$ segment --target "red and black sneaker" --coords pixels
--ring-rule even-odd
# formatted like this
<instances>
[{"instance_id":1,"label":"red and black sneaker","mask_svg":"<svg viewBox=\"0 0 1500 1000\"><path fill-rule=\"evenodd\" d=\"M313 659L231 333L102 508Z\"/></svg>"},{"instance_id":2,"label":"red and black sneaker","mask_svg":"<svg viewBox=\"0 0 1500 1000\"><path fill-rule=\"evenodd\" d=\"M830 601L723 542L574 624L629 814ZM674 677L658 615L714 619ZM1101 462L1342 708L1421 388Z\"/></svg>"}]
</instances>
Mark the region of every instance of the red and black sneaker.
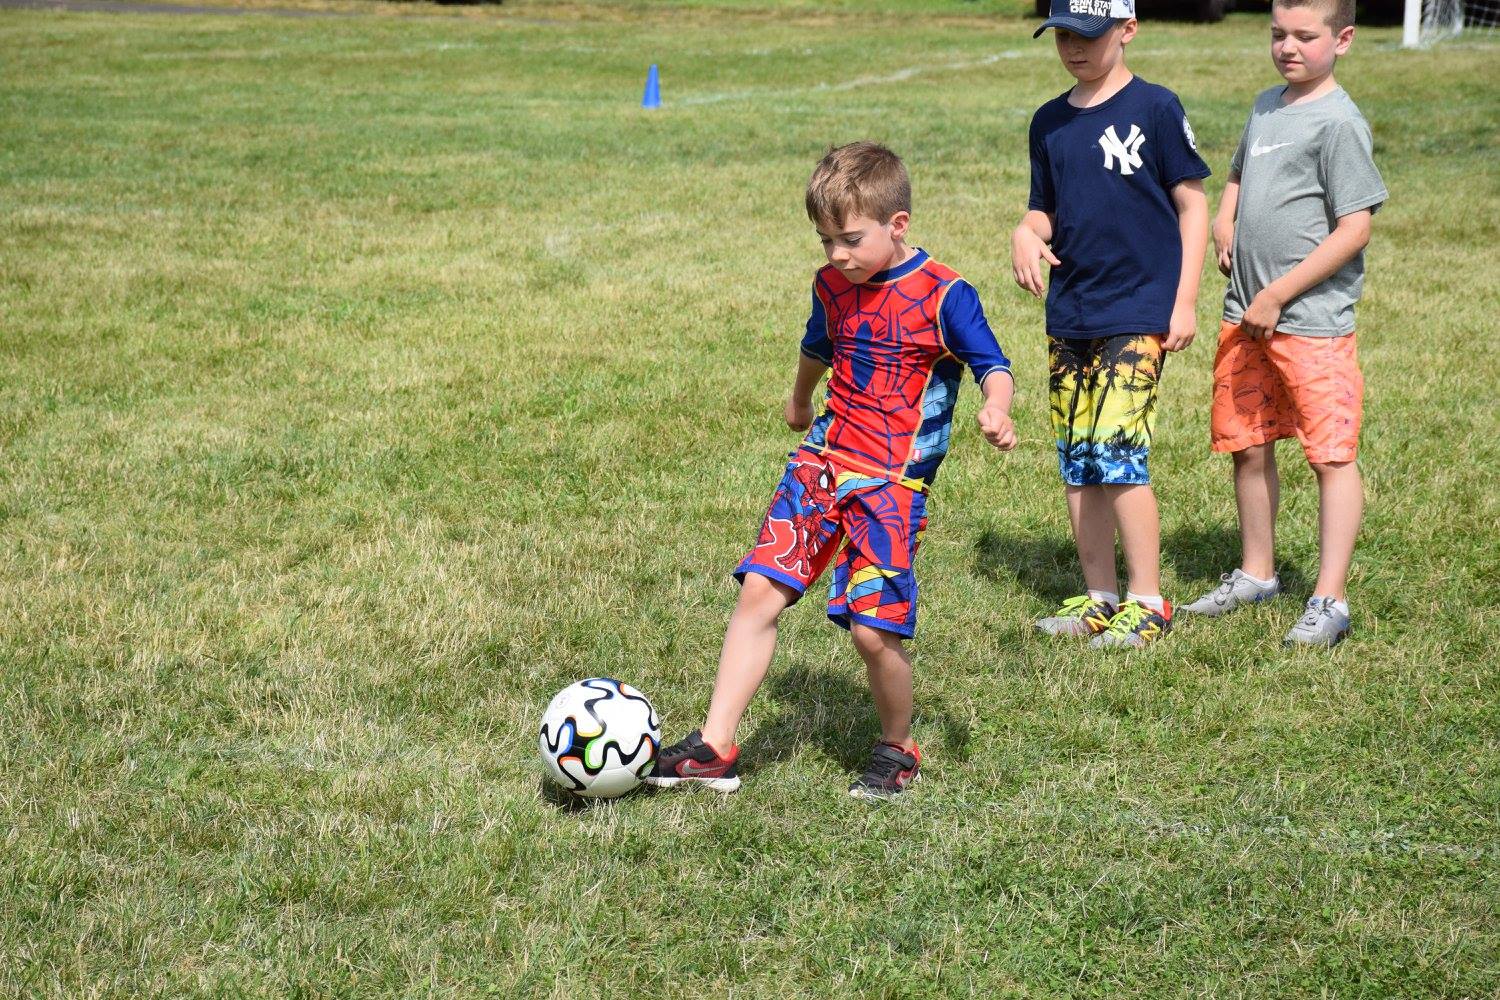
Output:
<instances>
[{"instance_id":1,"label":"red and black sneaker","mask_svg":"<svg viewBox=\"0 0 1500 1000\"><path fill-rule=\"evenodd\" d=\"M736 744L727 757L722 757L702 739L701 730L695 730L685 739L659 751L651 771L643 780L646 784L657 787L671 787L687 784L696 784L727 793L736 791L741 783L736 770L739 749Z\"/></svg>"},{"instance_id":2,"label":"red and black sneaker","mask_svg":"<svg viewBox=\"0 0 1500 1000\"><path fill-rule=\"evenodd\" d=\"M910 753L892 744L880 742L872 748L870 761L863 775L850 786L849 793L852 797L868 799L890 799L902 793L908 785L919 778L920 751L914 744Z\"/></svg>"}]
</instances>

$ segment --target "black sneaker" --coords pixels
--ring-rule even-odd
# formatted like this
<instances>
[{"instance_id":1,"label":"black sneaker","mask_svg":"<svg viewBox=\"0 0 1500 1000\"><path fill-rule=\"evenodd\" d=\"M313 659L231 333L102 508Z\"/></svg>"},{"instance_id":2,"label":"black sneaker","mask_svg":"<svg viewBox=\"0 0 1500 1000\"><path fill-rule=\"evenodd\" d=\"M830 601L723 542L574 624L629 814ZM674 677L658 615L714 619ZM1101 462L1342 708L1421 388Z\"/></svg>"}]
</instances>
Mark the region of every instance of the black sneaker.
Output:
<instances>
[{"instance_id":1,"label":"black sneaker","mask_svg":"<svg viewBox=\"0 0 1500 1000\"><path fill-rule=\"evenodd\" d=\"M651 771L643 779L646 784L657 787L672 787L685 784L698 784L726 793L737 791L741 784L736 768L739 749L736 745L727 757L722 757L701 738L701 730L695 730L682 741L659 750Z\"/></svg>"},{"instance_id":2,"label":"black sneaker","mask_svg":"<svg viewBox=\"0 0 1500 1000\"><path fill-rule=\"evenodd\" d=\"M902 793L908 785L919 778L920 750L914 745L909 753L891 744L880 742L872 748L870 761L864 774L850 786L849 793L852 797L868 799L889 799Z\"/></svg>"}]
</instances>

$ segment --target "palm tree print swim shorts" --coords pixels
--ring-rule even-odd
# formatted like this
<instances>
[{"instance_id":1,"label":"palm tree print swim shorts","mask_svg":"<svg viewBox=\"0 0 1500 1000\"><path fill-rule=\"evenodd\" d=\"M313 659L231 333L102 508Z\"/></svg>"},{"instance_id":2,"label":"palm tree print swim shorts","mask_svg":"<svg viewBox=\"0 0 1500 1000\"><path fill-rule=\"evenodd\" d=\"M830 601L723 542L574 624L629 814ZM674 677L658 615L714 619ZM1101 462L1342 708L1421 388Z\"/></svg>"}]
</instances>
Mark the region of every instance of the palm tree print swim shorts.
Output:
<instances>
[{"instance_id":1,"label":"palm tree print swim shorts","mask_svg":"<svg viewBox=\"0 0 1500 1000\"><path fill-rule=\"evenodd\" d=\"M1049 397L1061 476L1069 486L1149 484L1148 460L1158 385L1164 362L1162 335L1126 334L1088 339L1049 337Z\"/></svg>"}]
</instances>

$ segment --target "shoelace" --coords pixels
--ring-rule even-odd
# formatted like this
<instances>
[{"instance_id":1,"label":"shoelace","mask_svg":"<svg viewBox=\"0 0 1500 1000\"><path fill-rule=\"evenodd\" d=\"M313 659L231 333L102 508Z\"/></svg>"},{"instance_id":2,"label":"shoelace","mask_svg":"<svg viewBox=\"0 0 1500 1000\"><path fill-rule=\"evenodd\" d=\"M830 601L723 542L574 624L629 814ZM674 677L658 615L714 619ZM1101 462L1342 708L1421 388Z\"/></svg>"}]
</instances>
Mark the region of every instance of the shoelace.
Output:
<instances>
[{"instance_id":1,"label":"shoelace","mask_svg":"<svg viewBox=\"0 0 1500 1000\"><path fill-rule=\"evenodd\" d=\"M906 766L905 762L892 755L881 754L877 752L872 754L872 759L864 775L865 779L875 782L886 782Z\"/></svg>"},{"instance_id":2,"label":"shoelace","mask_svg":"<svg viewBox=\"0 0 1500 1000\"><path fill-rule=\"evenodd\" d=\"M1111 622L1111 630L1133 632L1142 621L1152 612L1146 606L1132 602L1123 606L1117 614L1115 620Z\"/></svg>"},{"instance_id":3,"label":"shoelace","mask_svg":"<svg viewBox=\"0 0 1500 1000\"><path fill-rule=\"evenodd\" d=\"M1058 610L1058 618L1069 618L1075 612L1080 612L1095 601L1088 594L1084 594L1079 597L1069 597Z\"/></svg>"},{"instance_id":4,"label":"shoelace","mask_svg":"<svg viewBox=\"0 0 1500 1000\"><path fill-rule=\"evenodd\" d=\"M1317 602L1309 601L1302 619L1298 622L1299 627L1314 627L1324 617L1329 615L1333 609L1334 599L1330 597L1326 597Z\"/></svg>"},{"instance_id":5,"label":"shoelace","mask_svg":"<svg viewBox=\"0 0 1500 1000\"><path fill-rule=\"evenodd\" d=\"M1223 605L1228 601L1233 592L1234 580L1232 574L1226 573L1221 575L1221 583L1210 595L1217 604Z\"/></svg>"}]
</instances>

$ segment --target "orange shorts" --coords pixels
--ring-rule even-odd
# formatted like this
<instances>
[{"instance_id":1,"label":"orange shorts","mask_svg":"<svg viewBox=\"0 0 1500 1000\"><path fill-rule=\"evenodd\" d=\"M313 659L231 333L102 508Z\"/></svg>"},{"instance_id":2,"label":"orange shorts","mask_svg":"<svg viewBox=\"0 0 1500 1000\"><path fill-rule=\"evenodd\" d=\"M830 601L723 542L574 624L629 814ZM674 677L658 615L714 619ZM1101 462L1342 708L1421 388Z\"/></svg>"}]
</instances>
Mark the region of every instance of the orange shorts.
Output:
<instances>
[{"instance_id":1,"label":"orange shorts","mask_svg":"<svg viewBox=\"0 0 1500 1000\"><path fill-rule=\"evenodd\" d=\"M1211 418L1212 450L1220 452L1234 452L1296 435L1310 463L1350 462L1356 458L1362 414L1363 378L1357 361L1355 334L1336 337L1308 337L1278 332L1265 341L1256 341L1243 334L1238 325L1223 322L1214 368L1214 385Z\"/></svg>"}]
</instances>

